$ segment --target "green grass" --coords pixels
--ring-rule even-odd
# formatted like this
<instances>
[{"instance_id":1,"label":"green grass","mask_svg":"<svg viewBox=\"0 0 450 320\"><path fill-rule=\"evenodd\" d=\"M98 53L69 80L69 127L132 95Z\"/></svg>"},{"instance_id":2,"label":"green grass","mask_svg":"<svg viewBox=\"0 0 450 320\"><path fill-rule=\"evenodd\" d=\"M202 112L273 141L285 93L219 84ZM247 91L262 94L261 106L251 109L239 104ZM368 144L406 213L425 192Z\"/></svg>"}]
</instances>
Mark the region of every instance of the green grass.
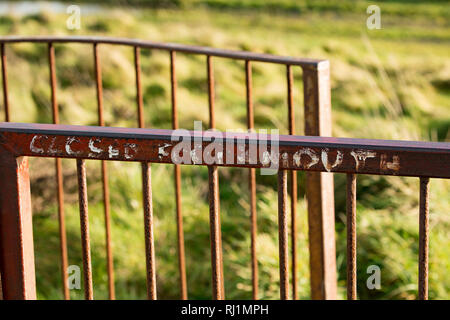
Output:
<instances>
[{"instance_id":1,"label":"green grass","mask_svg":"<svg viewBox=\"0 0 450 320\"><path fill-rule=\"evenodd\" d=\"M274 11L274 1L182 1L178 9L139 9L111 8L96 16L83 15L79 32L66 30L66 16L47 13L24 17L16 16L0 16L0 35L88 34L138 38L303 57L324 58L331 61L333 136L346 137L435 141L449 141L450 113L450 33L447 9L442 2L423 3L400 1L379 1L382 12L382 29L369 31L365 26L367 1L358 1L350 6L349 1L280 1ZM418 215L418 179L409 178L360 176L358 182L358 291L360 298L411 299L417 297ZM109 167L111 195L113 244L117 297L121 299L145 299L145 261L140 168L138 164L111 163ZM251 299L249 202L247 192L246 169L220 169L220 190L226 288L226 298ZM189 298L209 299L211 295L207 172L206 168L182 167L182 203L184 219ZM31 165L38 297L61 299L58 230L52 160L33 159ZM51 122L51 111L46 46L41 44L16 44L7 47L9 84L12 121ZM57 45L56 52L59 109L62 123L93 125L97 123L95 85L93 75L92 48L86 45ZM164 165L152 165L158 293L160 298L178 298L175 210L172 167ZM101 50L106 124L112 126L136 126L136 113L132 48L101 45ZM278 261L276 177L257 175L258 249L261 298L278 299ZM450 286L450 239L449 235L450 185L448 181L431 180L430 298L449 298ZM254 90L256 128L279 128L281 133L287 133L287 116L285 67L254 62ZM148 127L171 128L169 58L167 52L142 50L142 75L146 123ZM208 121L208 109L205 58L200 56L177 54L178 95L180 126L192 130L194 120ZM215 58L217 116L219 129L245 129L246 123L244 63L239 62ZM99 163L88 162L88 183L95 298L107 298L107 283L102 202ZM82 266L75 165L73 161L64 160L69 263ZM345 297L345 175L335 175L336 205L336 226L339 298ZM309 298L308 246L304 178L301 172L299 182L299 285L301 298ZM303 133L303 107L301 69L294 70L295 81L296 127ZM381 290L367 290L367 267L373 263L381 267ZM82 298L82 291L71 290L72 298Z\"/></svg>"}]
</instances>

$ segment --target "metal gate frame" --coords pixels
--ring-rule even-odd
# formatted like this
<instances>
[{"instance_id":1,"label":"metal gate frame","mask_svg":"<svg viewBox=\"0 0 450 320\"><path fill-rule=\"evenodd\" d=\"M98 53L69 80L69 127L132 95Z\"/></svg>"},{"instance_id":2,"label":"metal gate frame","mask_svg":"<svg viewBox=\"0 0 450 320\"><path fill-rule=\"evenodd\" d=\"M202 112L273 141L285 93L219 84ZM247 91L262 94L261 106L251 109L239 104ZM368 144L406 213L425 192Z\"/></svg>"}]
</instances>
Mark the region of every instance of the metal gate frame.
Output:
<instances>
[{"instance_id":1,"label":"metal gate frame","mask_svg":"<svg viewBox=\"0 0 450 320\"><path fill-rule=\"evenodd\" d=\"M10 121L11 116L8 93L6 46L16 43L44 43L48 45L48 55L53 117L53 123L59 123L54 45L64 43L83 43L92 45L95 71L98 111L98 124L103 127L103 94L101 66L99 51L99 45L124 45L134 49L136 84L136 97L139 128L144 128L143 105L141 86L140 48L163 50L168 51L170 59L172 98L172 123L174 129L178 128L176 89L177 85L175 66L176 52L191 54L198 54L206 56L210 120L210 128L215 128L214 105L215 99L213 57L245 60L247 107L247 121L249 130L253 129L252 61L286 65L287 94L289 134L295 134L293 87L293 67L301 67L303 74L304 96L304 111L305 135L318 136L331 136L331 107L329 62L325 60L285 57L273 55L167 43L160 43L141 40L105 37L53 36L35 36L29 37L9 36L0 38L5 121ZM311 299L335 299L337 282L336 269L334 195L333 175L326 173L308 173L306 180L308 211L310 269ZM176 211L180 281L180 298L187 299L187 293L181 201L181 177L180 168L176 164L175 169ZM103 160L102 165L103 197L106 235L109 294L111 299L115 299L113 261L111 243L109 193L107 167ZM295 171L290 171L291 203L291 266L293 283L292 292L294 299L298 298L296 265L297 261L296 235L297 231L297 176ZM61 161L56 158L55 163L61 250L61 271L63 279L67 279L67 255L64 216L64 202L62 170ZM253 298L258 299L258 276L256 250L256 233L257 227L255 173L254 169L249 169L249 189L251 200L251 220L252 228L251 239ZM63 289L65 299L69 299L69 291L64 280Z\"/></svg>"}]
</instances>

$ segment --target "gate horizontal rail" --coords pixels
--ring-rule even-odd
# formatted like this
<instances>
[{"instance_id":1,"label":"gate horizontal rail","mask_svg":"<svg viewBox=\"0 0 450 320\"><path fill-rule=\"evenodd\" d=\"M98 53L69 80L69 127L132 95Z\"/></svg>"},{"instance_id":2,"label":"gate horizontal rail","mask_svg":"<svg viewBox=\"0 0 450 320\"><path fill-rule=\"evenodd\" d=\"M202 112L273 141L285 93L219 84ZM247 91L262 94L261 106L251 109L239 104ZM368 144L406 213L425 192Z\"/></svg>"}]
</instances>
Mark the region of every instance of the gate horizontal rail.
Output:
<instances>
[{"instance_id":1,"label":"gate horizontal rail","mask_svg":"<svg viewBox=\"0 0 450 320\"><path fill-rule=\"evenodd\" d=\"M0 143L16 156L29 156L126 161L144 161L156 163L175 163L172 159L172 151L179 141L190 141L191 150L196 150L196 140L202 140L202 151L211 143L221 143L226 152L213 163L206 162L200 158L202 154L198 153L196 160L189 159L194 164L213 164L217 166L268 168L275 163L280 169L343 173L450 178L450 143L435 142L402 141L283 135L275 136L257 133L244 133L199 131L151 129L136 129L128 128L16 123L0 123ZM245 146L247 153L251 145L257 146L255 155L266 152L270 155L270 161L264 161L264 156L238 160L239 154L244 154L244 150L237 150L240 144ZM275 153L273 149L276 145L279 150Z\"/></svg>"},{"instance_id":2,"label":"gate horizontal rail","mask_svg":"<svg viewBox=\"0 0 450 320\"><path fill-rule=\"evenodd\" d=\"M243 51L237 51L190 45L185 45L173 43L162 43L145 40L135 39L91 36L34 36L30 37L22 36L8 36L0 38L0 43L17 43L24 42L47 43L89 43L93 44L97 43L132 46L150 49L156 49L188 53L227 58L243 60L248 60L271 63L295 65L303 67L316 66L321 63L328 65L328 61L320 59L301 58L289 57Z\"/></svg>"},{"instance_id":3,"label":"gate horizontal rail","mask_svg":"<svg viewBox=\"0 0 450 320\"><path fill-rule=\"evenodd\" d=\"M183 164L209 166L210 227L213 298L224 299L223 282L223 266L220 225L220 215L218 203L217 166L264 168L274 164L278 171L278 198L280 299L288 299L288 254L287 203L288 199L287 170L297 170L347 173L347 299L356 299L356 178L358 174L394 175L420 177L419 244L419 299L428 299L429 178L450 178L450 143L374 140L320 137L255 135L242 133L214 133L215 138L211 138L211 132L197 132L165 130L12 123L0 123L0 186L2 190L0 197L0 247L3 294L6 299L31 299L36 298L30 191L27 156L69 158L77 160L85 297L93 300L92 268L91 268L85 160L142 161L144 190L143 194L147 273L147 290L149 299L156 299L156 272L150 163L173 163L178 161L176 146L181 141L189 141L185 146L191 160ZM219 143L219 148L210 153L206 152L211 143ZM256 157L248 156L252 147L257 150ZM226 149L220 157L219 154L222 147ZM206 151L199 154L200 146ZM215 160L209 163L208 157Z\"/></svg>"},{"instance_id":4,"label":"gate horizontal rail","mask_svg":"<svg viewBox=\"0 0 450 320\"><path fill-rule=\"evenodd\" d=\"M176 53L205 55L205 65L209 111L209 128L215 128L215 93L214 58L224 58L244 61L245 83L245 93L247 112L247 129L254 129L253 76L252 62L260 62L285 65L286 69L286 98L289 135L296 135L294 91L294 66L302 69L305 135L324 136L331 136L331 107L329 73L329 64L328 60L288 57L265 54L168 43L161 43L143 40L107 37L79 36L0 36L0 47L5 121L11 121L10 98L8 90L8 68L6 48L18 43L48 44L49 85L51 92L52 119L54 124L60 124L58 103L57 62L55 56L55 46L67 43L80 43L92 46L93 52L94 74L97 95L98 125L105 126L104 113L102 71L100 47L110 45L118 45L127 46L133 49L134 59L137 117L137 127L145 128L144 107L141 79L141 49L150 49L163 50L169 52L172 114L172 129L178 129L177 75L176 70ZM311 295L313 299L336 299L336 257L335 253L334 220L333 175L310 172L306 178L306 195L308 206L310 273ZM61 159L55 158L55 170L60 242L62 288L65 300L70 298L67 280L68 257L65 224L63 180ZM174 182L175 192L180 295L183 300L188 298L186 275L183 222L181 194L181 175L180 166L174 165ZM101 169L105 226L106 257L108 269L108 283L109 299L115 299L113 256L111 242L111 220L107 163L102 161ZM258 298L258 266L256 238L257 234L256 181L255 169L250 167L248 175L250 204L252 291L254 300ZM297 171L291 171L289 176L291 209L291 263L292 295L295 300L298 296L297 283ZM213 187L217 196L214 200L217 205L219 201L218 192L219 183L217 170L209 172ZM142 174L145 180L148 176L145 169ZM148 180L143 187L149 185Z\"/></svg>"}]
</instances>

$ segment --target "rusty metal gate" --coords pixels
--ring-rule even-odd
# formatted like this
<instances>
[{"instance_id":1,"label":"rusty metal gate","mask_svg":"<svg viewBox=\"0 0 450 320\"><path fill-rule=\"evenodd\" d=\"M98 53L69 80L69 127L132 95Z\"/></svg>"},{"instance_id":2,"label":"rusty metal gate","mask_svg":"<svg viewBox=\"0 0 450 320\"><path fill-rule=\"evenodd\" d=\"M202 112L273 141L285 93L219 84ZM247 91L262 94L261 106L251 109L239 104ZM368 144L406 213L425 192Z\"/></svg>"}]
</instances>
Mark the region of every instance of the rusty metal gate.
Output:
<instances>
[{"instance_id":1,"label":"rusty metal gate","mask_svg":"<svg viewBox=\"0 0 450 320\"><path fill-rule=\"evenodd\" d=\"M84 159L102 159L102 171L109 295L110 299L115 299L110 228L109 192L106 160L112 160L103 154L89 155L86 139L98 139L98 146L108 147L107 143L113 143L122 153L116 160L142 161L146 241L148 292L149 298L156 298L150 171L150 162L173 163L155 153L159 143L170 141L172 131L60 126L57 104L54 44L64 42L90 43L93 47L98 109L98 124L104 127L101 69L98 44L128 45L134 48L136 84L136 98L139 128L144 128L143 101L141 87L140 48L162 49L169 52L172 95L172 122L174 130L178 128L175 60L177 52L205 55L209 103L210 128L215 128L213 57L245 60L248 129L253 129L252 61L286 64L287 95L289 134L295 135L292 67L300 67L303 71L305 110L305 134L331 136L331 117L328 61L288 58L270 55L134 40L91 37L0 37L4 102L6 122L10 120L5 45L17 42L48 42L48 51L53 117L53 125L2 124L0 128L1 140L1 170L6 178L1 181L16 197L10 197L2 192L1 225L16 225L18 234L1 230L3 287L5 298L31 298L35 296L34 271L28 174L26 156L55 157L60 229L62 280L67 278L67 255L64 220L61 157L77 158L78 168L86 298L93 298L90 266L89 239ZM296 262L296 210L297 188L296 170L307 170L307 186L311 283L312 298L332 299L336 297L336 273L334 241L334 202L332 172L348 172L348 222L349 298L356 298L355 174L359 173L416 176L421 177L420 270L420 298L426 298L428 196L427 198L428 177L449 177L449 144L361 140L282 136L280 140L280 153L279 194L280 269L281 298L288 298L287 170L289 171L291 187L292 297L297 299ZM224 299L223 272L218 194L219 187L217 166L209 166L211 235L211 258L213 273L213 298ZM256 250L256 206L255 169L266 165L259 162L252 164L231 165L249 167L249 188L251 203L251 243L253 298L258 299L258 276ZM182 180L178 163L175 168L176 211L180 285L180 297L186 299L187 295L180 185ZM63 146L69 136L79 148L74 154L65 153ZM133 159L128 159L125 150L130 150L130 143L135 146ZM67 283L63 280L64 298L69 299ZM259 143L260 139L243 139L248 143ZM4 250L6 245L15 249L12 254ZM32 142L39 146L34 151L29 148Z\"/></svg>"},{"instance_id":2,"label":"rusty metal gate","mask_svg":"<svg viewBox=\"0 0 450 320\"><path fill-rule=\"evenodd\" d=\"M428 299L428 244L429 178L450 178L450 143L416 142L296 136L279 136L278 150L264 142L272 138L258 134L255 138L247 134L226 132L223 136L223 145L227 145L227 151L220 156L216 151L213 157L216 161L211 164L201 152L196 154L197 161L183 164L208 165L209 176L210 228L213 299L224 299L223 269L218 192L218 166L265 168L273 163L278 167L278 218L279 242L280 299L288 299L288 201L287 174L294 170L347 173L347 299L356 299L356 180L357 174L391 175L420 177L419 250L419 299ZM9 191L1 193L1 218L0 222L3 286L5 298L32 299L36 297L35 285L30 188L27 156L66 158L76 159L77 164L85 297L93 300L93 291L90 249L85 159L94 160L137 161L142 163L144 220L147 269L147 286L148 298L156 299L156 275L155 252L153 237L153 219L150 163L174 163L173 153L176 145L173 140L174 130L139 129L35 124L4 123L0 125L1 147L0 151L1 189ZM198 150L195 138L201 135L201 146L204 151L212 140L208 133L188 132L183 134L177 133L183 141L188 140L190 150ZM253 147L257 149L256 155L267 152L270 160L266 162L265 157L238 157ZM244 148L239 147L240 140Z\"/></svg>"}]
</instances>

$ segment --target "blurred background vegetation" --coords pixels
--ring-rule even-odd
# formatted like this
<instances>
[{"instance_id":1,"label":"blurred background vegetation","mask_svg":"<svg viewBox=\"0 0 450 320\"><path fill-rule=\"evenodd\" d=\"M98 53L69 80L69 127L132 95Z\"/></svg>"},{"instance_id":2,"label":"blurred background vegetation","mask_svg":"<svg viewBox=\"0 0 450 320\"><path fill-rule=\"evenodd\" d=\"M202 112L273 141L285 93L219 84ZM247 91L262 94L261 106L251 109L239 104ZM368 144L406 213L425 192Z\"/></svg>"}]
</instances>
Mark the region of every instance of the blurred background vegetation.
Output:
<instances>
[{"instance_id":1,"label":"blurred background vegetation","mask_svg":"<svg viewBox=\"0 0 450 320\"><path fill-rule=\"evenodd\" d=\"M0 35L105 35L209 46L293 56L330 59L331 65L333 136L343 137L437 141L450 141L450 9L447 1L394 1L218 0L151 0L147 1L77 1L81 6L81 30L66 29L66 2L5 1L0 4ZM360 298L395 299L413 299L417 297L418 225L418 178L360 176L358 182L358 292ZM140 164L111 162L109 166L111 192L113 248L117 299L145 299L145 265ZM249 200L247 190L247 170L220 168L220 189L226 296L232 299L251 299ZM59 245L53 160L32 159L31 166L38 297L42 299L58 299L62 297L59 258ZM189 298L208 300L211 296L207 168L182 167L182 201L184 220ZM15 44L7 46L9 87L12 122L52 122L46 44ZM56 44L58 100L62 123L96 125L96 97L91 46L79 44ZM152 165L158 296L163 299L179 298L176 250L176 229L172 166ZM132 48L101 45L106 124L110 126L136 126L136 111ZM430 222L430 298L450 298L450 181L432 179L431 183ZM258 249L261 298L278 299L278 258L276 177L257 175ZM287 113L285 71L283 66L254 63L255 122L257 128L279 128L281 133L287 133ZM146 126L171 129L169 57L166 51L142 50L142 71ZM216 58L215 62L218 129L246 129L244 62ZM194 120L208 121L205 58L200 56L177 54L179 115L181 127L192 129ZM87 162L95 299L107 298L107 283L102 199L99 163ZM75 162L64 159L64 186L66 194L66 216L70 263L82 266ZM335 174L336 232L339 296L345 298L345 175ZM308 244L304 176L300 171L299 188L298 272L301 299L309 298ZM303 132L303 106L301 69L294 69L295 83L296 124L299 134ZM366 30L366 7L371 4L380 5L382 30ZM381 290L367 290L367 267L373 264L381 267ZM72 299L83 298L82 290L71 290Z\"/></svg>"}]
</instances>

